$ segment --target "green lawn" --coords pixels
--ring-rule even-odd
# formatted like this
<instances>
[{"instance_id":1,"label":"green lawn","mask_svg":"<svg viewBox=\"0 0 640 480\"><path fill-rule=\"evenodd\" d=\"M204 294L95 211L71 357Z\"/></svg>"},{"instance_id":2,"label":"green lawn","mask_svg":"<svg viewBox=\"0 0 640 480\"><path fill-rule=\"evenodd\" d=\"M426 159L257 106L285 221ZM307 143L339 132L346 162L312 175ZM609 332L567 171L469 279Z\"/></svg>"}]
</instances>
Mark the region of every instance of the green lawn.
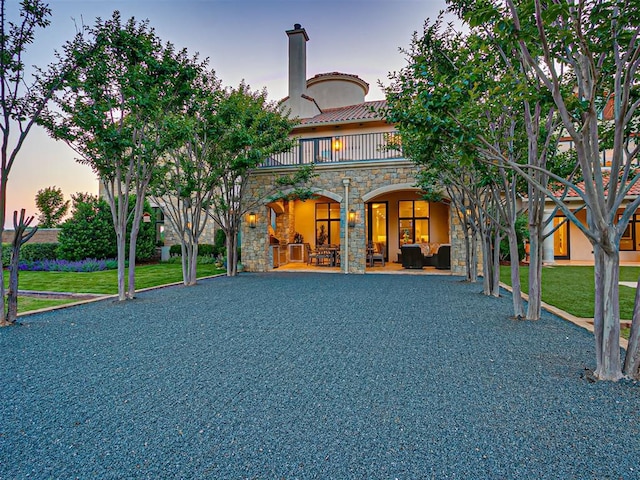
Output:
<instances>
[{"instance_id":1,"label":"green lawn","mask_svg":"<svg viewBox=\"0 0 640 480\"><path fill-rule=\"evenodd\" d=\"M19 289L25 290L82 293L117 294L117 271L110 270L98 272L84 273L60 272L43 272L21 271L19 278ZM177 264L153 264L153 265L136 266L136 288L140 289L182 281L181 265ZM18 304L18 309L20 313L43 308L60 305L77 301L77 299L53 299L26 297L19 297ZM224 272L209 263L204 265L198 265L198 276L202 277ZM8 272L4 271L6 286L8 283Z\"/></svg>"},{"instance_id":2,"label":"green lawn","mask_svg":"<svg viewBox=\"0 0 640 480\"><path fill-rule=\"evenodd\" d=\"M97 272L85 273L63 272L45 272L21 271L19 275L19 289L24 290L83 293L117 294L117 270L109 270ZM136 289L140 289L182 281L181 265L177 264L163 264L136 266ZM211 264L198 265L198 278L224 272ZM8 282L8 272L5 270L5 286Z\"/></svg>"},{"instance_id":3,"label":"green lawn","mask_svg":"<svg viewBox=\"0 0 640 480\"><path fill-rule=\"evenodd\" d=\"M547 303L579 317L591 318L594 314L594 266L551 266L543 268L542 281L542 300ZM632 319L635 289L620 285L620 313L621 319ZM640 267L625 267L620 267L620 281L637 281L640 273ZM528 293L528 267L521 267L520 275L523 291ZM510 285L510 266L501 266L501 281Z\"/></svg>"},{"instance_id":4,"label":"green lawn","mask_svg":"<svg viewBox=\"0 0 640 480\"><path fill-rule=\"evenodd\" d=\"M75 302L78 300L74 299L55 299L41 298L25 297L19 296L18 301L18 308L19 312L24 312L57 306Z\"/></svg>"}]
</instances>

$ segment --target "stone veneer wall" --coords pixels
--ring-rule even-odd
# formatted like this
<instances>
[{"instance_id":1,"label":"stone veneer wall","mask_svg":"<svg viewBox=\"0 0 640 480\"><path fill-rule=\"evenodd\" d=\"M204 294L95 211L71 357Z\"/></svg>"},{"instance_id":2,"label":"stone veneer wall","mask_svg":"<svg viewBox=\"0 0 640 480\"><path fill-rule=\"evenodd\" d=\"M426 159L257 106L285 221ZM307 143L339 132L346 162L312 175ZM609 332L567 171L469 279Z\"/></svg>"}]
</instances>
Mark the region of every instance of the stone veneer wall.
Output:
<instances>
[{"instance_id":1,"label":"stone veneer wall","mask_svg":"<svg viewBox=\"0 0 640 480\"><path fill-rule=\"evenodd\" d=\"M199 239L199 244L214 244L215 238L215 231L217 230L215 222L211 219L209 219L205 228ZM164 228L164 246L171 246L175 244L180 244L180 240L174 229L169 221L165 219Z\"/></svg>"},{"instance_id":2,"label":"stone veneer wall","mask_svg":"<svg viewBox=\"0 0 640 480\"><path fill-rule=\"evenodd\" d=\"M320 194L341 202L341 218L342 270L346 273L365 273L366 261L365 203L363 197L379 188L389 188L395 185L402 186L413 186L415 182L416 167L412 163L405 161L389 161L389 162L316 166L315 172L318 176L313 179L312 188ZM270 271L272 266L271 250L268 243L268 197L273 194L275 176L291 172L283 169L276 172L272 170L253 174L247 187L246 203L253 203L258 199L262 199L260 207L253 210L257 215L257 228L249 228L247 222L243 222L242 233L242 254L245 270L259 272ZM451 238L452 274L464 274L464 243L456 213L450 212ZM348 208L356 211L357 219L355 227L348 229L348 260L346 261L344 236L346 231L346 212L344 179L350 179ZM290 218L282 218L283 226L293 223ZM290 216L290 212L285 210L285 215Z\"/></svg>"}]
</instances>

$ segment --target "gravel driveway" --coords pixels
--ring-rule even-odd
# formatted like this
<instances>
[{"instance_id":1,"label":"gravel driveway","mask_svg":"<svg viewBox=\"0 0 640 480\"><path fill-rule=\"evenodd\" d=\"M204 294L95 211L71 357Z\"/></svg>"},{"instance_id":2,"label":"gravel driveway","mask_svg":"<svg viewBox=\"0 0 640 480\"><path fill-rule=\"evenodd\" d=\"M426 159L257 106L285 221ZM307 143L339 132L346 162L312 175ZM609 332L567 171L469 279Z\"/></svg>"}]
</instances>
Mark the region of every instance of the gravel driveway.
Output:
<instances>
[{"instance_id":1,"label":"gravel driveway","mask_svg":"<svg viewBox=\"0 0 640 480\"><path fill-rule=\"evenodd\" d=\"M277 273L210 279L190 288L172 287L142 293L137 300L120 304L108 300L23 318L24 326L0 329L0 479L51 478L374 479L505 479L526 478L625 479L640 478L640 385L632 382L590 384L580 375L595 365L592 334L548 314L538 323L509 320L510 298L482 297L480 284L470 285L450 276L344 275Z\"/></svg>"}]
</instances>

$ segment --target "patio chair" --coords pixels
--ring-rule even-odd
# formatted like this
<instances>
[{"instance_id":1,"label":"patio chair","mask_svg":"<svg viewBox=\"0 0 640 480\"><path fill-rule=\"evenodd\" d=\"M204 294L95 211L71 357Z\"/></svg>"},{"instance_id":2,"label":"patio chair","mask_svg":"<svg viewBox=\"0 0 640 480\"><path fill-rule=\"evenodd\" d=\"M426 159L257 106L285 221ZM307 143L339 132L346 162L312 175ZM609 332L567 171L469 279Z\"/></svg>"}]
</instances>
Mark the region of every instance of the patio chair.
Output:
<instances>
[{"instance_id":1,"label":"patio chair","mask_svg":"<svg viewBox=\"0 0 640 480\"><path fill-rule=\"evenodd\" d=\"M371 254L370 261L370 266L374 266L376 261L381 261L383 268L385 265L385 253L386 248L384 244L376 242L374 245L374 249Z\"/></svg>"},{"instance_id":2,"label":"patio chair","mask_svg":"<svg viewBox=\"0 0 640 480\"><path fill-rule=\"evenodd\" d=\"M314 258L316 261L316 265L324 264L324 260L326 259L330 261L331 257L331 252L325 249L319 248L315 250L315 251L311 249L310 244L306 243L305 244L307 252L307 264L312 264Z\"/></svg>"}]
</instances>

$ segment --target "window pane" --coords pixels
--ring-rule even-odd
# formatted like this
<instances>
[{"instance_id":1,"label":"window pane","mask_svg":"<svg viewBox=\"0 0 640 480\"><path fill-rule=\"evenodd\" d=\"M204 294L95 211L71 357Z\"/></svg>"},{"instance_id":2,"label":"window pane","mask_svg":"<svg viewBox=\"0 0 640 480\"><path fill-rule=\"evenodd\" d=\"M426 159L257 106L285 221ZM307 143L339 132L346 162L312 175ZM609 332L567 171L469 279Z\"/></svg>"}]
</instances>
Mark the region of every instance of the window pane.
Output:
<instances>
[{"instance_id":1,"label":"window pane","mask_svg":"<svg viewBox=\"0 0 640 480\"><path fill-rule=\"evenodd\" d=\"M316 218L317 220L321 219L324 220L329 218L329 204L325 203L317 203L316 206Z\"/></svg>"},{"instance_id":2,"label":"window pane","mask_svg":"<svg viewBox=\"0 0 640 480\"><path fill-rule=\"evenodd\" d=\"M340 217L340 204L338 203L331 203L329 204L330 208L330 218L333 219L339 219Z\"/></svg>"},{"instance_id":3,"label":"window pane","mask_svg":"<svg viewBox=\"0 0 640 480\"><path fill-rule=\"evenodd\" d=\"M340 222L338 221L332 221L331 224L329 243L333 245L340 245Z\"/></svg>"},{"instance_id":4,"label":"window pane","mask_svg":"<svg viewBox=\"0 0 640 480\"><path fill-rule=\"evenodd\" d=\"M429 220L425 219L417 219L415 223L415 233L416 243L425 243L429 242Z\"/></svg>"},{"instance_id":5,"label":"window pane","mask_svg":"<svg viewBox=\"0 0 640 480\"><path fill-rule=\"evenodd\" d=\"M421 200L419 201L415 201L415 217L429 217L429 203L426 201Z\"/></svg>"},{"instance_id":6,"label":"window pane","mask_svg":"<svg viewBox=\"0 0 640 480\"><path fill-rule=\"evenodd\" d=\"M329 233L328 228L328 221L317 221L316 224L316 246L326 245L328 242L328 237Z\"/></svg>"},{"instance_id":7,"label":"window pane","mask_svg":"<svg viewBox=\"0 0 640 480\"><path fill-rule=\"evenodd\" d=\"M409 244L414 243L413 236L413 220L399 220L400 238L400 245Z\"/></svg>"},{"instance_id":8,"label":"window pane","mask_svg":"<svg viewBox=\"0 0 640 480\"><path fill-rule=\"evenodd\" d=\"M402 218L408 218L413 217L413 201L400 201L399 204L399 217Z\"/></svg>"}]
</instances>

